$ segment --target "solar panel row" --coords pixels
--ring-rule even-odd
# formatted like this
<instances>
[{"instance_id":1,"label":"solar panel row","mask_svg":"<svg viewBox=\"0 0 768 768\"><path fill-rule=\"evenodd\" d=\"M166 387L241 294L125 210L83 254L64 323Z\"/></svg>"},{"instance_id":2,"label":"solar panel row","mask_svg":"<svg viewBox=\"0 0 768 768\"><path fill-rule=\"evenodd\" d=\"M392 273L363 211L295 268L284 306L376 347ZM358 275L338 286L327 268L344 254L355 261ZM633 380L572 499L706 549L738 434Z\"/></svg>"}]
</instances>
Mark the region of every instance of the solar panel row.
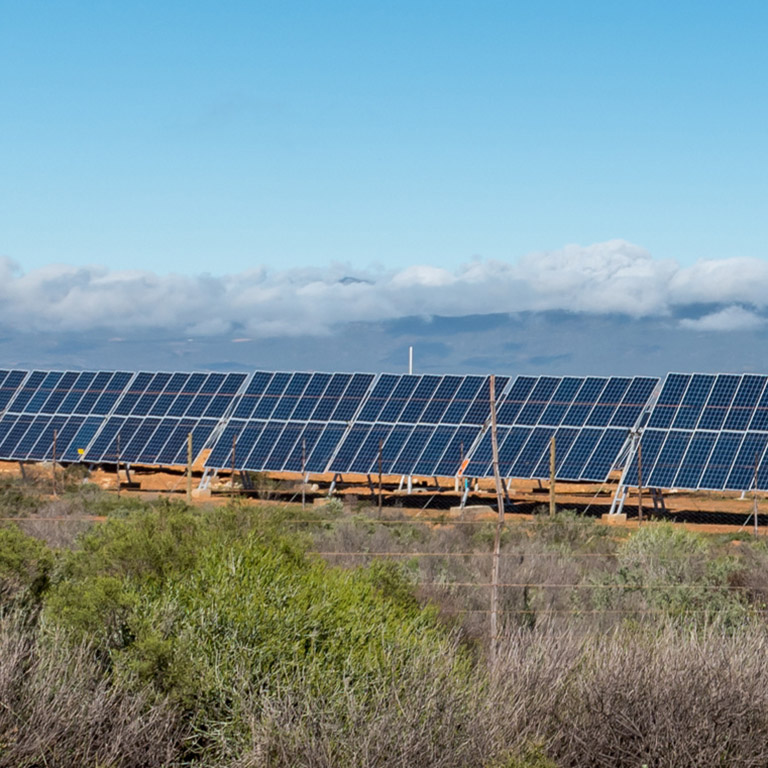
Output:
<instances>
[{"instance_id":1,"label":"solar panel row","mask_svg":"<svg viewBox=\"0 0 768 768\"><path fill-rule=\"evenodd\" d=\"M490 416L489 376L459 376L278 372L257 371L253 375L212 373L11 371L0 371L0 458L19 460L52 459L56 434L56 457L68 461L174 464L186 461L186 435L192 431L195 455L209 442L214 443L206 466L254 470L371 473L378 470L380 445L383 471L390 474L453 476L465 468L465 474L484 476L490 474L490 439L485 430ZM623 444L627 426L635 423L657 381L652 378L520 377L511 383L507 377L497 377L502 471L508 476L546 476L545 459L549 438L555 434L558 446L558 473L564 477L589 478L607 474Z\"/></svg>"},{"instance_id":2,"label":"solar panel row","mask_svg":"<svg viewBox=\"0 0 768 768\"><path fill-rule=\"evenodd\" d=\"M64 461L111 462L170 464L185 462L187 433L192 432L195 454L212 442L208 467L284 471L376 473L381 445L383 471L388 474L491 476L489 377L457 376L280 372L232 373L96 372L0 370L0 459L51 460L56 436L56 456ZM768 376L753 375L669 373L647 420L642 437L644 486L739 490L752 487L756 468L758 488L768 489ZM548 477L548 441L556 437L558 479L603 481L625 449L628 430L638 425L659 381L651 377L520 377L513 381L497 378L500 468L506 477ZM639 463L634 457L624 481L637 484Z\"/></svg>"}]
</instances>

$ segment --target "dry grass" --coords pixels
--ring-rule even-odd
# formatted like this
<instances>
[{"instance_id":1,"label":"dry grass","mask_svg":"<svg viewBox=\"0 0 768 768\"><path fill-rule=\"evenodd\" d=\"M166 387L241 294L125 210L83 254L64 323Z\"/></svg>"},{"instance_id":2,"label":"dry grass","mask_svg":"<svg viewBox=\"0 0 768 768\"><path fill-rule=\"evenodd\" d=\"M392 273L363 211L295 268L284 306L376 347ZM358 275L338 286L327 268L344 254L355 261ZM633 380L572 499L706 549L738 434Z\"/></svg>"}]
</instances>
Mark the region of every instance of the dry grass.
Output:
<instances>
[{"instance_id":1,"label":"dry grass","mask_svg":"<svg viewBox=\"0 0 768 768\"><path fill-rule=\"evenodd\" d=\"M56 636L44 637L17 614L0 618L0 766L4 768L37 767L109 766L115 768L171 765L178 754L183 732L172 708L162 701L150 701L147 695L127 692L115 686L95 662L92 651L86 646L75 647L59 641Z\"/></svg>"},{"instance_id":2,"label":"dry grass","mask_svg":"<svg viewBox=\"0 0 768 768\"><path fill-rule=\"evenodd\" d=\"M448 662L444 668L418 664L362 698L350 690L339 690L333 698L320 699L307 695L300 680L277 695L253 701L249 743L230 755L225 764L231 768L281 767L328 768L428 768L510 766L555 766L609 768L698 768L717 765L726 768L747 768L768 765L768 634L755 628L730 638L713 629L701 636L671 625L655 633L619 631L607 635L565 631L552 626L516 630L508 634L493 670L478 669L462 682L448 675Z\"/></svg>"},{"instance_id":3,"label":"dry grass","mask_svg":"<svg viewBox=\"0 0 768 768\"><path fill-rule=\"evenodd\" d=\"M482 650L487 636L488 591L481 586L489 581L492 526L434 526L342 516L331 524L297 526L334 565L361 567L377 553L396 553L422 601L435 605L455 632L443 655L415 649L405 664L384 661L384 674L371 675L364 685L346 678L319 693L300 668L292 678L253 680L247 670L222 692L226 706L206 723L205 740L192 757L179 706L136 687L136 680L115 680L98 664L92 648L60 642L53 630L26 624L16 613L0 618L0 766L94 766L115 768L197 765L219 768L553 768L701 768L753 768L768 765L768 629L763 622L768 554L761 545L745 544L735 549L717 541L693 539L662 525L619 542L587 521L567 516L506 529L503 544L502 582L531 585L504 590L502 608L508 612L496 662L490 667ZM730 550L741 553L736 564Z\"/></svg>"}]
</instances>

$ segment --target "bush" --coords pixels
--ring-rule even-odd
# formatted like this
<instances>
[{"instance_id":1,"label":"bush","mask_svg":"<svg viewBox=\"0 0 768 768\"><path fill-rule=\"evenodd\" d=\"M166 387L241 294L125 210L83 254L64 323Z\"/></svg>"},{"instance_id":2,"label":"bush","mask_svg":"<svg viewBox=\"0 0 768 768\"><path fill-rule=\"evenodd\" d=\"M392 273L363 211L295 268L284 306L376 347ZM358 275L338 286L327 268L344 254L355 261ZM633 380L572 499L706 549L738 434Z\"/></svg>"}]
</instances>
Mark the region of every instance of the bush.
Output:
<instances>
[{"instance_id":1,"label":"bush","mask_svg":"<svg viewBox=\"0 0 768 768\"><path fill-rule=\"evenodd\" d=\"M0 530L0 610L11 605L31 607L36 605L48 585L53 561L52 553L43 543L25 534L15 526L2 526Z\"/></svg>"},{"instance_id":2,"label":"bush","mask_svg":"<svg viewBox=\"0 0 768 768\"><path fill-rule=\"evenodd\" d=\"M140 768L151 765L159 768L175 764L187 735L172 707L146 690L128 691L116 685L94 660L91 647L69 646L58 635L42 636L23 616L12 614L0 618L0 768L70 768L74 766L109 766L113 768Z\"/></svg>"},{"instance_id":3,"label":"bush","mask_svg":"<svg viewBox=\"0 0 768 768\"><path fill-rule=\"evenodd\" d=\"M211 755L211 744L247 743L254 702L298 683L318 699L330 700L346 691L362 702L416 663L446 654L450 661L449 640L431 612L420 610L398 570L385 566L368 571L343 571L306 557L295 536L289 539L263 524L256 531L237 505L219 515L218 511L198 513L179 505L168 505L123 519L113 519L84 536L80 549L65 557L46 603L46 623L66 629L75 641L95 640L101 657L107 659L124 686L145 685L170 698L185 712L199 737L192 749L197 755ZM460 653L450 664L459 675L463 664Z\"/></svg>"},{"instance_id":4,"label":"bush","mask_svg":"<svg viewBox=\"0 0 768 768\"><path fill-rule=\"evenodd\" d=\"M21 478L7 475L0 475L0 516L7 517L23 517L37 510L42 502L42 496L38 486L37 477L33 471L27 481Z\"/></svg>"},{"instance_id":5,"label":"bush","mask_svg":"<svg viewBox=\"0 0 768 768\"><path fill-rule=\"evenodd\" d=\"M717 621L725 625L736 626L744 622L749 610L745 596L737 583L742 567L734 555L718 553L714 542L704 536L667 523L642 527L618 547L615 572L610 580L601 575L600 579L610 584L607 590L596 589L593 594L598 605L611 609L620 609L683 618L697 625Z\"/></svg>"}]
</instances>

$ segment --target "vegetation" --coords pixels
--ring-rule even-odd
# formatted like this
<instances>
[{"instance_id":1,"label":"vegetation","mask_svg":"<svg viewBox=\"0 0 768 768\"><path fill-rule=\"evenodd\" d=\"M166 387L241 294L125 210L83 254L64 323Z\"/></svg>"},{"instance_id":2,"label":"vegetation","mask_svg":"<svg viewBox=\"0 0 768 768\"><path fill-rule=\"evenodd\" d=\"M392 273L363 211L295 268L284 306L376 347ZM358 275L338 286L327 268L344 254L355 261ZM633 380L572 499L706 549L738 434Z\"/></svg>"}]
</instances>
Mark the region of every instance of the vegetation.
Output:
<instances>
[{"instance_id":1,"label":"vegetation","mask_svg":"<svg viewBox=\"0 0 768 768\"><path fill-rule=\"evenodd\" d=\"M0 527L0 766L126 766L245 766L543 768L563 766L760 766L768 764L768 630L765 625L768 550L762 542L709 537L667 524L650 524L627 536L570 513L505 526L502 550L504 632L496 659L487 658L488 586L493 526L447 521L438 526L399 514L380 517L361 508L347 514L337 505L311 510L234 502L225 507L192 509L178 502L119 500L77 480L54 501L39 486L4 485L4 505L16 494L24 521ZM75 536L40 536L54 503L57 521L97 513L107 520L80 528Z\"/></svg>"}]
</instances>

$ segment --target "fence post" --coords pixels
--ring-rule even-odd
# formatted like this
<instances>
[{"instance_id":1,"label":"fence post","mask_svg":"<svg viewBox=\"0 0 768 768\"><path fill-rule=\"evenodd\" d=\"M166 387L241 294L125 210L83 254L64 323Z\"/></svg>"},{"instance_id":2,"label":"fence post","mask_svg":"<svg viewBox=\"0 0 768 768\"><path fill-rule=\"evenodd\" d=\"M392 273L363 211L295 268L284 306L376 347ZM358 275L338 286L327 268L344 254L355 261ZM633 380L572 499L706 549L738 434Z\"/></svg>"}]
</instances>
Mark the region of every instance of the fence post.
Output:
<instances>
[{"instance_id":1,"label":"fence post","mask_svg":"<svg viewBox=\"0 0 768 768\"><path fill-rule=\"evenodd\" d=\"M490 375L490 393L491 427L493 467L498 509L498 514L493 553L493 568L491 586L490 615L490 630L491 634L490 653L491 663L495 663L498 647L498 604L501 534L504 521L504 494L499 471L499 462L497 432L497 424L495 399L495 375Z\"/></svg>"},{"instance_id":2,"label":"fence post","mask_svg":"<svg viewBox=\"0 0 768 768\"><path fill-rule=\"evenodd\" d=\"M554 516L556 513L556 489L555 485L556 463L556 443L555 436L553 435L550 442L550 467L549 490L549 512L550 516Z\"/></svg>"},{"instance_id":3,"label":"fence post","mask_svg":"<svg viewBox=\"0 0 768 768\"><path fill-rule=\"evenodd\" d=\"M186 499L188 504L191 504L192 500L192 470L193 448L193 436L191 431L187 438L187 476Z\"/></svg>"},{"instance_id":4,"label":"fence post","mask_svg":"<svg viewBox=\"0 0 768 768\"><path fill-rule=\"evenodd\" d=\"M57 434L58 430L54 429L53 436L53 446L52 479L53 495L56 496L57 494L56 471L57 451Z\"/></svg>"},{"instance_id":5,"label":"fence post","mask_svg":"<svg viewBox=\"0 0 768 768\"><path fill-rule=\"evenodd\" d=\"M382 514L382 480L383 458L382 454L383 452L383 439L379 438L378 459L378 513L380 518Z\"/></svg>"}]
</instances>

